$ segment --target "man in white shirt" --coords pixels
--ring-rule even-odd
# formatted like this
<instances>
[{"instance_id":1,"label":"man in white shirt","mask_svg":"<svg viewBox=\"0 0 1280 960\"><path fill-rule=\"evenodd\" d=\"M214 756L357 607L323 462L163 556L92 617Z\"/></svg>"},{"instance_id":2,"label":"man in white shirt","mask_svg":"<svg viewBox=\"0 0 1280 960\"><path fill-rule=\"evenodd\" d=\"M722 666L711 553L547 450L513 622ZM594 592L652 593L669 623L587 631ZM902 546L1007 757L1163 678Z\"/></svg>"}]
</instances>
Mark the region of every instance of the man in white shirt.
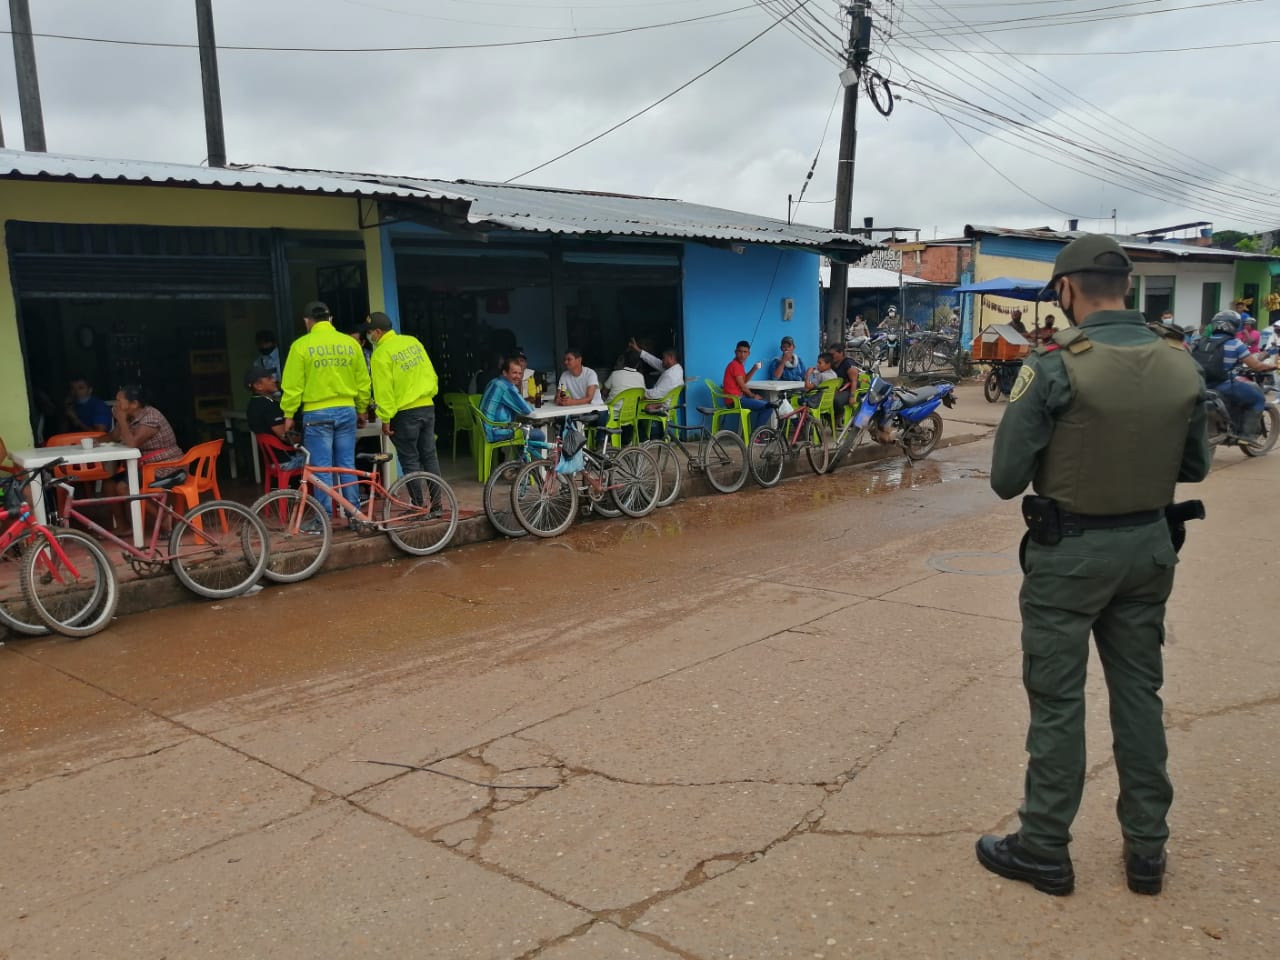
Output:
<instances>
[{"instance_id":1,"label":"man in white shirt","mask_svg":"<svg viewBox=\"0 0 1280 960\"><path fill-rule=\"evenodd\" d=\"M564 371L559 378L557 402L559 406L575 406L602 403L599 380L595 371L584 365L581 351L575 348L569 348L563 357ZM608 420L608 410L597 413L585 413L579 420L590 426L605 426Z\"/></svg>"},{"instance_id":2,"label":"man in white shirt","mask_svg":"<svg viewBox=\"0 0 1280 960\"><path fill-rule=\"evenodd\" d=\"M610 398L625 389L638 388L645 389L644 377L637 369L640 359L640 355L638 351L629 348L624 355L622 368L612 371L604 386L605 397Z\"/></svg>"},{"instance_id":3,"label":"man in white shirt","mask_svg":"<svg viewBox=\"0 0 1280 960\"><path fill-rule=\"evenodd\" d=\"M646 399L661 400L673 390L684 384L685 378L682 365L678 361L674 347L664 350L661 359L640 349L633 337L629 344L629 349L636 351L643 362L660 373L658 379L645 393Z\"/></svg>"}]
</instances>

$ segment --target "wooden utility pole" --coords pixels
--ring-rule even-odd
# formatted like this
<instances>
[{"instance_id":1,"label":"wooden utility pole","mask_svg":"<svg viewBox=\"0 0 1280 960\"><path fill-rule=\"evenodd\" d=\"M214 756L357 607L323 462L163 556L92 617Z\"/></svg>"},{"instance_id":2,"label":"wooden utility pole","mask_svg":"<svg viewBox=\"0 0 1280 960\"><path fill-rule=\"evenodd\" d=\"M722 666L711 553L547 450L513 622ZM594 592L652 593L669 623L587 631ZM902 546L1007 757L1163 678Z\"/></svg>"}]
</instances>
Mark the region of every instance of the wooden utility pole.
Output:
<instances>
[{"instance_id":1,"label":"wooden utility pole","mask_svg":"<svg viewBox=\"0 0 1280 960\"><path fill-rule=\"evenodd\" d=\"M833 228L840 232L848 232L851 225L857 134L857 108L863 70L870 52L871 24L868 0L854 0L847 10L851 16L849 40L846 56L846 68L841 74L844 90L844 96ZM843 340L847 306L848 282L848 266L832 259L826 318L828 343L839 342Z\"/></svg>"},{"instance_id":2,"label":"wooden utility pole","mask_svg":"<svg viewBox=\"0 0 1280 960\"><path fill-rule=\"evenodd\" d=\"M212 0L195 0L207 146L207 162L210 167L226 167L227 161L212 6Z\"/></svg>"},{"instance_id":3,"label":"wooden utility pole","mask_svg":"<svg viewBox=\"0 0 1280 960\"><path fill-rule=\"evenodd\" d=\"M27 0L9 0L12 36L20 111L25 149L34 152L46 152L46 144L30 14Z\"/></svg>"}]
</instances>

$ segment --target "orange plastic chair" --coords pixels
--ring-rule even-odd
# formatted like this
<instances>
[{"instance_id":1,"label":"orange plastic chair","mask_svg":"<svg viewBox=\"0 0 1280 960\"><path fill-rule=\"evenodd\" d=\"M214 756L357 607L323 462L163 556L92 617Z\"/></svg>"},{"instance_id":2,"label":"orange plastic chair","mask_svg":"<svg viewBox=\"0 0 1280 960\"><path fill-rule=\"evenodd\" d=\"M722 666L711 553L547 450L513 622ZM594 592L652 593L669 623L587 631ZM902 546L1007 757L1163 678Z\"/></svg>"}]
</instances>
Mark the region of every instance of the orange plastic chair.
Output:
<instances>
[{"instance_id":1,"label":"orange plastic chair","mask_svg":"<svg viewBox=\"0 0 1280 960\"><path fill-rule=\"evenodd\" d=\"M58 478L69 477L81 483L94 483L107 480L114 474L115 470L100 462L96 462L58 468L54 473ZM102 440L109 436L105 433L96 431L87 431L83 432L71 432L50 436L45 443L45 447L72 446L80 446L83 439Z\"/></svg>"},{"instance_id":2,"label":"orange plastic chair","mask_svg":"<svg viewBox=\"0 0 1280 960\"><path fill-rule=\"evenodd\" d=\"M215 499L221 499L216 472L216 463L224 444L223 438L195 445L178 461L156 461L143 464L141 488L145 492L155 489L160 489L183 498L187 511L199 503L201 494L211 492ZM188 474L183 481L167 488L155 488L156 474L159 469L182 469Z\"/></svg>"},{"instance_id":3,"label":"orange plastic chair","mask_svg":"<svg viewBox=\"0 0 1280 960\"><path fill-rule=\"evenodd\" d=\"M263 433L255 435L259 448L263 469L264 494L276 489L288 489L292 478L301 476L303 472L301 468L286 471L282 465L285 460L293 456L296 451L282 441L273 433Z\"/></svg>"}]
</instances>

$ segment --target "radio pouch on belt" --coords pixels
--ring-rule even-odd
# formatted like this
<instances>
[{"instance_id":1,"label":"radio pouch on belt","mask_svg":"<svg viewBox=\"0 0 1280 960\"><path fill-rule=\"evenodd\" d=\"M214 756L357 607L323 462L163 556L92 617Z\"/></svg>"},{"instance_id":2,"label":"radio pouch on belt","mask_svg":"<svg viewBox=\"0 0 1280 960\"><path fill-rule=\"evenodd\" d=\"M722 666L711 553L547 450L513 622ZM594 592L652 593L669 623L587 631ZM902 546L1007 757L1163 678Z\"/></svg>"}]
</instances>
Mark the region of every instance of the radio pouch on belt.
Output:
<instances>
[{"instance_id":1,"label":"radio pouch on belt","mask_svg":"<svg viewBox=\"0 0 1280 960\"><path fill-rule=\"evenodd\" d=\"M1061 542L1063 535L1061 514L1057 502L1051 498L1033 495L1023 497L1022 506L1022 515L1027 526L1030 539L1037 544L1045 546L1054 546Z\"/></svg>"}]
</instances>

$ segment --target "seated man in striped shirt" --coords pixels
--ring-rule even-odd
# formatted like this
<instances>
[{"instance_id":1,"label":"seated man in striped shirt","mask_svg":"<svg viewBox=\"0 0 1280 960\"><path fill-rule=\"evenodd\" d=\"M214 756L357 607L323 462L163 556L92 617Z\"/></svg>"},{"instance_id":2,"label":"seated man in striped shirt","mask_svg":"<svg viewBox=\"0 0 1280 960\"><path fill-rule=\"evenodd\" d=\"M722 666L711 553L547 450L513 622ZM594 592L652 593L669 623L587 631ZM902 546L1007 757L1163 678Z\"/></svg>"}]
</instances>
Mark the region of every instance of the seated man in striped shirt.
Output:
<instances>
[{"instance_id":1,"label":"seated man in striped shirt","mask_svg":"<svg viewBox=\"0 0 1280 960\"><path fill-rule=\"evenodd\" d=\"M488 421L483 425L488 442L497 442L511 439L514 434L513 419L528 414L533 409L520 392L524 369L518 357L510 357L503 360L501 376L490 381L485 388L480 406L482 414L488 420L501 426L492 426ZM538 429L526 429L526 438L541 443L545 442L545 432Z\"/></svg>"}]
</instances>

